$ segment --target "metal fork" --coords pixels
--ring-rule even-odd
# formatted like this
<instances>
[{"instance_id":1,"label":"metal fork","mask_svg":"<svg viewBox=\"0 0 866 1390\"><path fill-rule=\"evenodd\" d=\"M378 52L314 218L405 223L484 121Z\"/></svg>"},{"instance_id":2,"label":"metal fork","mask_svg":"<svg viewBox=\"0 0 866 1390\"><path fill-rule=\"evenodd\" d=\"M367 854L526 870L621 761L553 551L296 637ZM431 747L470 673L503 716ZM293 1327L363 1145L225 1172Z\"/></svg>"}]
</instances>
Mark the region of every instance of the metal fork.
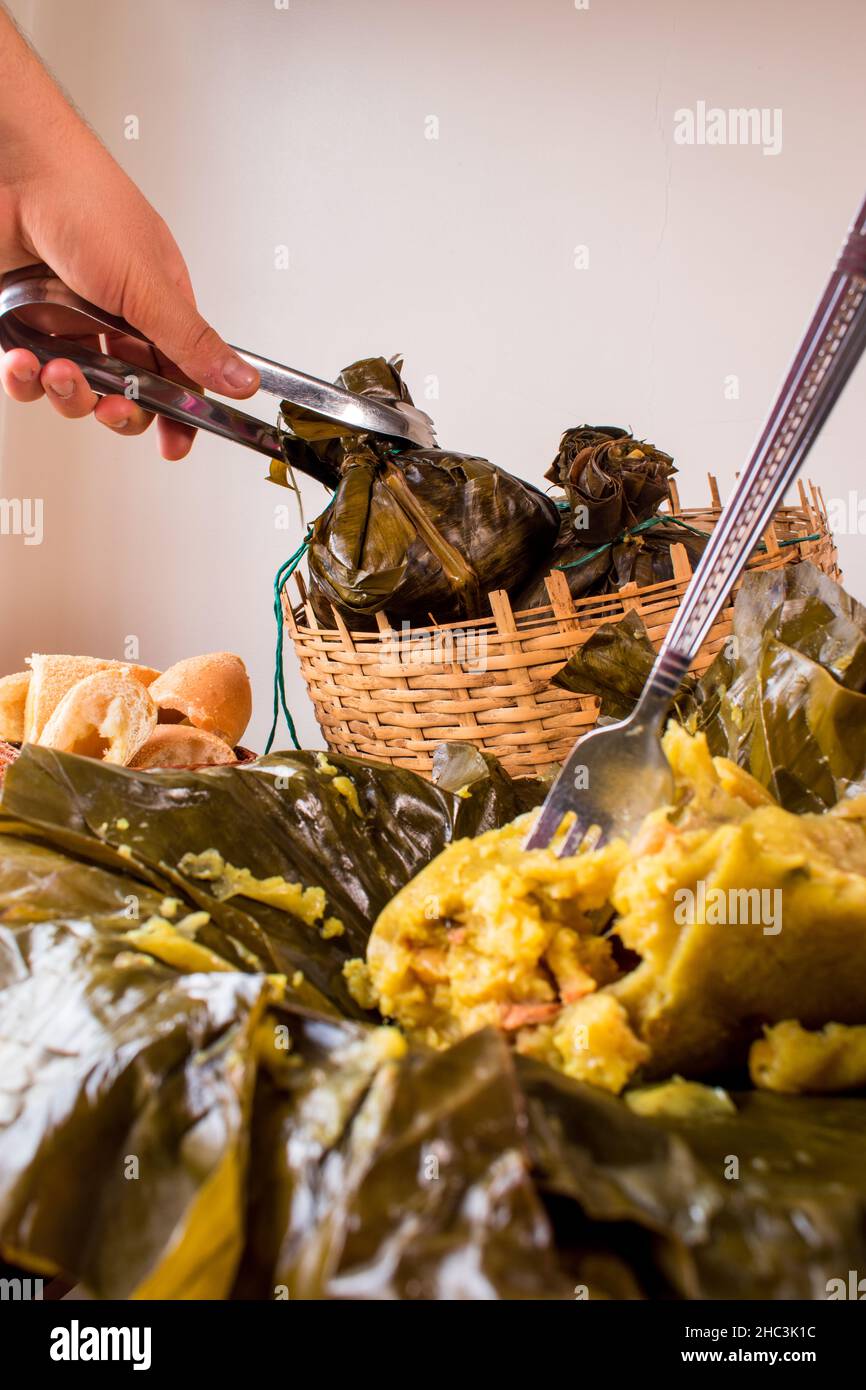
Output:
<instances>
[{"instance_id":1,"label":"metal fork","mask_svg":"<svg viewBox=\"0 0 866 1390\"><path fill-rule=\"evenodd\" d=\"M548 795L524 847L546 847L561 828L564 815L573 811L577 817L562 840L560 855L574 853L590 831L596 845L615 835L631 835L649 811L672 797L672 777L659 740L671 702L743 566L789 484L794 480L866 345L866 199L851 227L841 254L750 459L722 513L662 645L636 708L626 720L591 731L578 739Z\"/></svg>"}]
</instances>

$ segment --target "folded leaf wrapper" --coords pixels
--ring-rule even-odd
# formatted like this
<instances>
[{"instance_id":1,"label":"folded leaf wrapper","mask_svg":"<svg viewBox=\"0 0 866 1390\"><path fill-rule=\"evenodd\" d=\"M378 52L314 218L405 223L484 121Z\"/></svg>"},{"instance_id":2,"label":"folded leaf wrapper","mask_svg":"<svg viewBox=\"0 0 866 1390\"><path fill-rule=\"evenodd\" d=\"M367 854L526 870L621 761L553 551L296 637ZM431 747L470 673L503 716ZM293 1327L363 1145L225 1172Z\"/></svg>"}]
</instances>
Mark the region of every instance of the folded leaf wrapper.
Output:
<instances>
[{"instance_id":1,"label":"folded leaf wrapper","mask_svg":"<svg viewBox=\"0 0 866 1390\"><path fill-rule=\"evenodd\" d=\"M521 610L542 606L548 602L545 579L552 568L563 571L573 598L616 592L630 582L642 587L674 578L671 545L683 544L693 565L698 562L709 537L658 513L660 506L670 499L669 477L676 471L670 456L616 427L583 425L563 434L559 453L545 476L565 490L568 506L561 514L559 531L552 555L513 596L514 606Z\"/></svg>"},{"instance_id":2,"label":"folded leaf wrapper","mask_svg":"<svg viewBox=\"0 0 866 1390\"><path fill-rule=\"evenodd\" d=\"M786 810L802 813L827 810L840 800L866 792L866 609L808 561L770 571L746 572L734 603L734 633L697 684L689 677L683 683L673 711L691 732L704 732L713 756L726 756L751 773ZM624 719L634 707L651 668L654 652L640 618L631 612L616 623L602 625L551 680L555 686L600 696L602 718Z\"/></svg>"},{"instance_id":3,"label":"folded leaf wrapper","mask_svg":"<svg viewBox=\"0 0 866 1390\"><path fill-rule=\"evenodd\" d=\"M498 1031L486 1030L435 1054L368 1019L342 988L342 963L363 948L373 919L385 901L452 839L503 824L541 795L541 787L516 787L491 759L459 749L438 758L438 785L382 765L309 753L276 754L251 767L147 775L30 747L9 771L0 807L0 1256L40 1275L58 1274L100 1297L384 1299L572 1299L578 1286L590 1297L825 1297L829 1281L866 1262L866 1101L735 1094L736 1114L644 1118L616 1099L514 1054ZM341 914L345 933L323 940L319 924L245 893L276 877L326 891L323 913ZM256 881L203 878L194 869L208 848ZM739 1155L741 1182L725 1180L728 1155ZM161 931L145 928L168 912Z\"/></svg>"},{"instance_id":4,"label":"folded leaf wrapper","mask_svg":"<svg viewBox=\"0 0 866 1390\"><path fill-rule=\"evenodd\" d=\"M822 1299L866 1257L866 1099L797 1098L733 1092L734 1113L648 1119L632 1114L627 1104L525 1059L518 1059L518 1074L528 1103L529 1143L536 1179L554 1216L560 1249L574 1241L569 1253L577 1279L605 1278L607 1296L700 1299Z\"/></svg>"},{"instance_id":5,"label":"folded leaf wrapper","mask_svg":"<svg viewBox=\"0 0 866 1390\"><path fill-rule=\"evenodd\" d=\"M353 758L304 752L275 753L247 767L216 767L200 772L139 773L29 745L6 775L1 806L7 815L29 823L54 845L124 872L134 869L165 894L178 894L214 918L201 931L199 939L239 964L250 959L262 969L305 976L301 999L312 1007L334 1009L348 1017L365 1017L347 990L341 971L346 959L363 954L373 920L398 889L452 840L504 823L544 797L542 786L514 784L493 759L476 758L469 796L457 794L404 770ZM227 889L227 883L195 871L195 857L214 850L224 864L247 870L259 882L275 877L323 896L317 924L312 925L287 908ZM447 784L450 758L463 759L462 747L445 747L438 774ZM345 928L339 936L324 939L320 927L332 916ZM462 787L471 776L461 765Z\"/></svg>"},{"instance_id":6,"label":"folded leaf wrapper","mask_svg":"<svg viewBox=\"0 0 866 1390\"><path fill-rule=\"evenodd\" d=\"M704 675L696 691L697 708L688 718L688 726L706 733L712 753L727 756L750 771L787 809L798 812L824 810L840 800L866 791L866 609L814 566L806 562L773 571L747 573L735 602L733 640Z\"/></svg>"},{"instance_id":7,"label":"folded leaf wrapper","mask_svg":"<svg viewBox=\"0 0 866 1390\"><path fill-rule=\"evenodd\" d=\"M601 625L584 644L579 647L566 664L552 679L551 684L576 693L597 695L600 699L600 719L605 720L620 720L626 718L636 704L650 673L655 657L655 651L640 616L631 610L618 622ZM694 683L690 677L686 677L677 705L683 700L685 693L693 689Z\"/></svg>"},{"instance_id":8,"label":"folded leaf wrapper","mask_svg":"<svg viewBox=\"0 0 866 1390\"><path fill-rule=\"evenodd\" d=\"M536 488L500 470L486 460L440 449L397 448L377 436L346 431L344 427L313 421L286 402L283 407L285 463L274 463L271 477L286 483L288 466L310 450L340 472L332 504L315 522L308 552L311 600L319 623L334 626L332 604L351 628L374 629L374 614L384 610L393 622L419 625L480 617L488 612L486 596L490 590L515 587L552 548L558 525L556 505ZM344 369L336 384L399 408L413 408L397 362L374 357Z\"/></svg>"},{"instance_id":9,"label":"folded leaf wrapper","mask_svg":"<svg viewBox=\"0 0 866 1390\"><path fill-rule=\"evenodd\" d=\"M572 524L581 534L581 540L591 546L608 541L657 512L660 505L671 496L667 480L675 470L671 456L615 427L596 427L584 425L567 431L562 436L559 451L546 476L564 489L572 514Z\"/></svg>"},{"instance_id":10,"label":"folded leaf wrapper","mask_svg":"<svg viewBox=\"0 0 866 1390\"><path fill-rule=\"evenodd\" d=\"M159 900L144 884L94 866L83 866L56 851L0 835L0 1209L0 1248L6 1258L22 1260L37 1271L68 1273L102 1296L225 1297L242 1245L248 1119L255 1071L252 1034L271 990L265 975L180 973L128 946L130 903L154 910Z\"/></svg>"},{"instance_id":11,"label":"folded leaf wrapper","mask_svg":"<svg viewBox=\"0 0 866 1390\"><path fill-rule=\"evenodd\" d=\"M312 1021L295 1033L304 1068L280 1080L269 1078L260 1088L254 1134L256 1186L251 1219L252 1236L237 1284L239 1297L269 1297L276 1288L289 1298L374 1299L432 1299L567 1298L571 1291L555 1252L554 1235L531 1177L522 1098L505 1042L492 1031L480 1033L444 1055L414 1049L383 1061L375 1034L354 1043ZM329 1117L315 1125L316 1114Z\"/></svg>"}]
</instances>

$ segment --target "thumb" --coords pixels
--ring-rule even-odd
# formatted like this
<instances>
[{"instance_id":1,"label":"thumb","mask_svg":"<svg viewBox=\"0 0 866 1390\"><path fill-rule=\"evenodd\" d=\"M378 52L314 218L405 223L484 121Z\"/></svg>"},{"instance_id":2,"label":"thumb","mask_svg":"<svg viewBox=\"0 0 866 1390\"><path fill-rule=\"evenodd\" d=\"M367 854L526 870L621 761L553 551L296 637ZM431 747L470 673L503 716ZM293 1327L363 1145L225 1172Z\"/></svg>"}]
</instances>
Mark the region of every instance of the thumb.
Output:
<instances>
[{"instance_id":1,"label":"thumb","mask_svg":"<svg viewBox=\"0 0 866 1390\"><path fill-rule=\"evenodd\" d=\"M201 315L179 287L163 276L127 286L123 312L128 321L145 334L162 354L173 362L193 381L224 395L243 397L251 395L259 386L258 373L229 347Z\"/></svg>"}]
</instances>

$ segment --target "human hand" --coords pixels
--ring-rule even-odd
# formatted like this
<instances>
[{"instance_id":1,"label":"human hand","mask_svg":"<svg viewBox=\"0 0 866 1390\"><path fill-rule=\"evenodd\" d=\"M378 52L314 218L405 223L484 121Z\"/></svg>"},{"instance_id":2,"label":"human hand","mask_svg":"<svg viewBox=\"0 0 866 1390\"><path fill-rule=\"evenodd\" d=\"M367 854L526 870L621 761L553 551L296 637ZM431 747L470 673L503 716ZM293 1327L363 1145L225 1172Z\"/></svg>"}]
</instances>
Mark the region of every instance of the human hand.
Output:
<instances>
[{"instance_id":1,"label":"human hand","mask_svg":"<svg viewBox=\"0 0 866 1390\"><path fill-rule=\"evenodd\" d=\"M166 224L64 98L6 16L0 10L0 273L43 260L74 292L133 324L155 343L157 351L128 336L107 333L108 351L130 363L150 367L165 376L205 386L223 395L243 399L258 387L258 373L233 352L197 311L187 267ZM42 367L33 353L17 347L0 357L0 383L14 401L29 402L46 397L61 415L72 420L92 413L101 424L129 436L140 434L154 418L134 401L121 396L97 397L73 362L58 357ZM41 331L57 333L99 349L98 337L81 333L82 320L68 311L42 306L28 311L28 321ZM158 423L161 451L166 459L180 459L188 452L195 434L192 428L160 418Z\"/></svg>"}]
</instances>

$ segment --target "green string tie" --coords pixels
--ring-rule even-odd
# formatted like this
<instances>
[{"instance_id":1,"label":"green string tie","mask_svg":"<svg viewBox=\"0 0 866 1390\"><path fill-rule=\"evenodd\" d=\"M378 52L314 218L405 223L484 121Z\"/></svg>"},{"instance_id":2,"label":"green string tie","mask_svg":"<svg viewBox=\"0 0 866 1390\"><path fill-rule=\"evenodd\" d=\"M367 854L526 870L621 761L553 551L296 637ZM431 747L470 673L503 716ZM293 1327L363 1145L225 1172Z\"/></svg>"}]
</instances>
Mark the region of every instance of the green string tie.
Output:
<instances>
[{"instance_id":1,"label":"green string tie","mask_svg":"<svg viewBox=\"0 0 866 1390\"><path fill-rule=\"evenodd\" d=\"M293 718L287 704L283 663L284 627L282 608L282 593L285 586L305 555L312 536L312 525L310 525L303 540L291 557L280 566L274 579L274 612L276 623L276 637L273 706L273 719L264 752L269 753L274 742L281 708L284 714L290 738L295 749L300 749Z\"/></svg>"},{"instance_id":2,"label":"green string tie","mask_svg":"<svg viewBox=\"0 0 866 1390\"><path fill-rule=\"evenodd\" d=\"M273 704L273 721L265 748L265 754L270 752L276 733L281 708L284 715L294 749L300 750L301 746L298 740L293 718L287 704L283 663L284 639L284 625L282 609L282 592L308 550L316 523L323 517L333 503L333 495L323 510L308 526L303 540L294 553L278 569L274 582L274 612L276 624L276 637Z\"/></svg>"},{"instance_id":3,"label":"green string tie","mask_svg":"<svg viewBox=\"0 0 866 1390\"><path fill-rule=\"evenodd\" d=\"M282 608L282 594L285 586L306 554L312 538L315 521L308 526L303 540L294 553L278 569L274 582L274 611L277 633L276 637L273 708L273 721L264 752L269 753L274 742L281 708L294 749L300 749L293 718L287 704L283 663L284 639L284 624ZM637 534L660 524L674 524L698 536L708 538L708 533L690 525L677 517L657 515L644 520L579 559L554 567L560 570L565 570L583 565L630 535ZM821 538L818 531L802 537L789 538L779 542L779 548ZM755 549L766 551L766 544L762 541ZM331 506L330 500L321 515Z\"/></svg>"},{"instance_id":4,"label":"green string tie","mask_svg":"<svg viewBox=\"0 0 866 1390\"><path fill-rule=\"evenodd\" d=\"M625 540L628 536L637 534L657 525L674 524L708 541L711 534L687 523L675 516L658 514L648 518L632 527L625 530L611 540L599 546L588 554L570 562L555 566L558 570L566 570L584 565L613 546ZM779 548L819 539L821 534L816 532L800 537L787 538L778 542ZM766 552L766 543L762 541L754 548L758 551Z\"/></svg>"}]
</instances>

